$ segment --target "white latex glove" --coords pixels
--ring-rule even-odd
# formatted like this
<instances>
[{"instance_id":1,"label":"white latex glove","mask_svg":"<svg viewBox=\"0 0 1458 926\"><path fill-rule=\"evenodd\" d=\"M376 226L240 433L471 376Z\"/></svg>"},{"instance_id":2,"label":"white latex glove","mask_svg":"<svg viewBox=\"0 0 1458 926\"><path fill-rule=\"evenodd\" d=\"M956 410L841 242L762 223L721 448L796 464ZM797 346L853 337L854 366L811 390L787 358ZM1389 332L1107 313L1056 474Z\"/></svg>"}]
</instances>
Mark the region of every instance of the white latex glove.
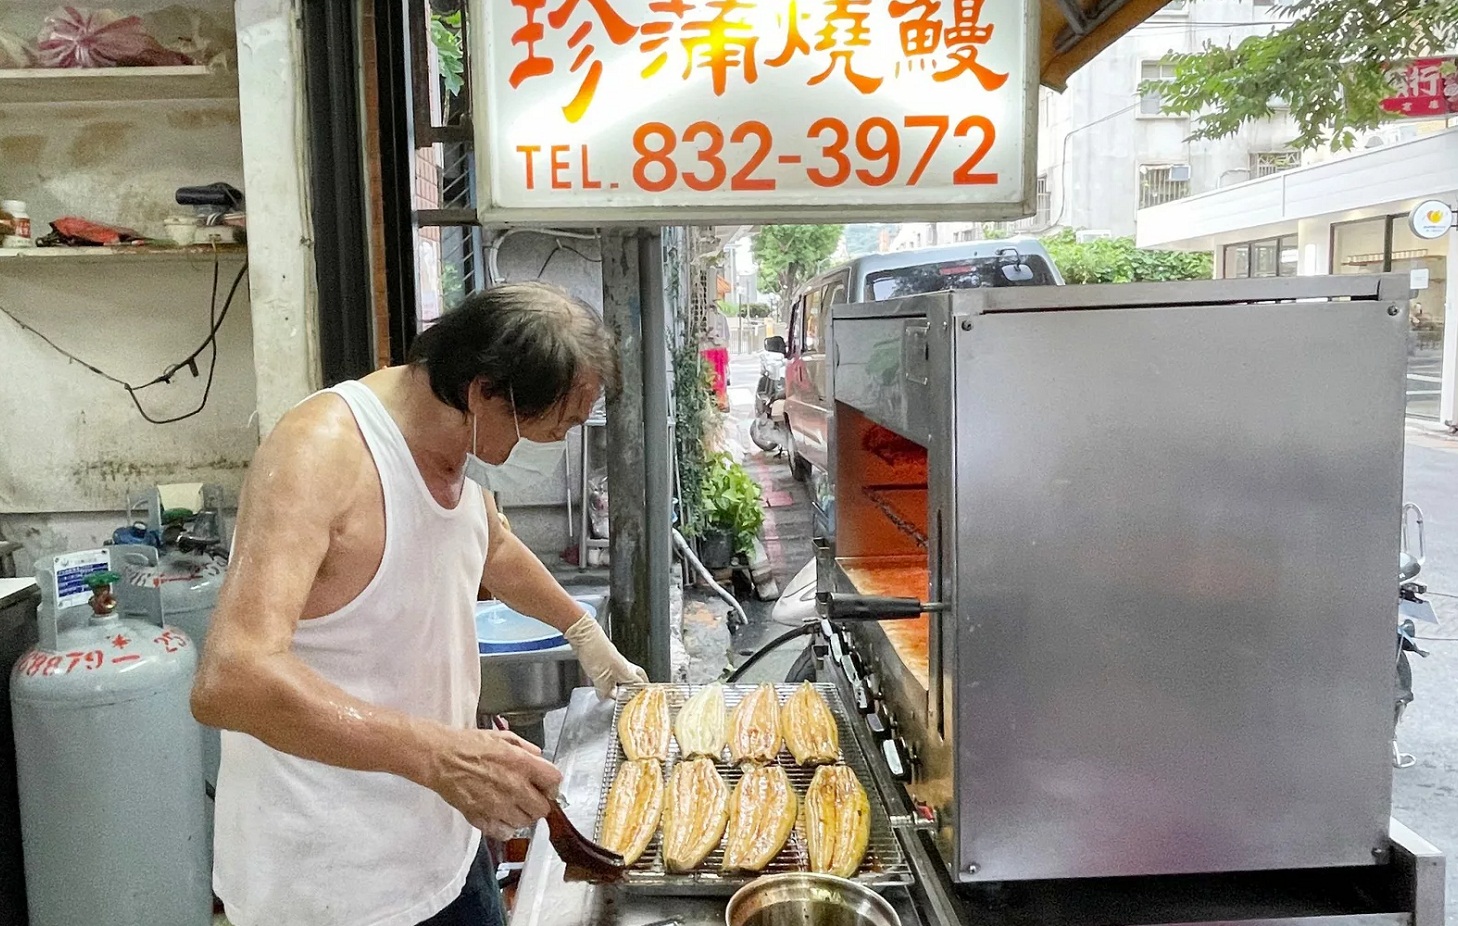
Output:
<instances>
[{"instance_id":1,"label":"white latex glove","mask_svg":"<svg viewBox=\"0 0 1458 926\"><path fill-rule=\"evenodd\" d=\"M606 699L611 697L616 686L620 684L645 684L649 681L645 671L640 667L626 660L608 638L601 626L591 614L585 614L567 630L565 636L573 648L583 669L591 680L600 698Z\"/></svg>"}]
</instances>

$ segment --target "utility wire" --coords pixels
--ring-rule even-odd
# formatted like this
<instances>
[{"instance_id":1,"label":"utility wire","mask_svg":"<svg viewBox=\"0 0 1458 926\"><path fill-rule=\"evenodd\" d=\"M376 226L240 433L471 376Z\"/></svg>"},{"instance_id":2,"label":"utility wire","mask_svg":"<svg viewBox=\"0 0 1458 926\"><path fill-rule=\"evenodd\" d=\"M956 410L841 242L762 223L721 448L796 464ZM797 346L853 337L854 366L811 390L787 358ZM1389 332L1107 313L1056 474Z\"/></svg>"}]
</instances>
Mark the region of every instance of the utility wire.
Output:
<instances>
[{"instance_id":1,"label":"utility wire","mask_svg":"<svg viewBox=\"0 0 1458 926\"><path fill-rule=\"evenodd\" d=\"M155 425L175 423L196 416L206 407L215 375L218 353L217 334L226 319L234 298L248 270L247 261L242 265L231 286L219 313L217 298L220 274L220 259L215 253L209 309L209 332L199 346L183 359L167 366L161 374L140 385L134 385L105 371L62 347L44 333L0 306L0 311L20 328L36 337L61 355L99 377L121 387L127 394L143 419ZM195 360L211 346L211 352L203 395L197 407L180 415L164 418L152 417L141 404L137 394L148 388L160 384L169 384L180 370L187 368L195 377L200 375Z\"/></svg>"}]
</instances>

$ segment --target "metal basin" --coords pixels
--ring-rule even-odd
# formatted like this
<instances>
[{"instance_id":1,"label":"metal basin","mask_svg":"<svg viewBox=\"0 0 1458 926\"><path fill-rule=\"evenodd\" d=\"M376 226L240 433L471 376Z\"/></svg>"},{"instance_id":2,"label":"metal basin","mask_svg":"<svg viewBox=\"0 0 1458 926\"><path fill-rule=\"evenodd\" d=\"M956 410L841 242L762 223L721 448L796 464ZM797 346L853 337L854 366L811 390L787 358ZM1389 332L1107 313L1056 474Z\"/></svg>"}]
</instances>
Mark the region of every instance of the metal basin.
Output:
<instances>
[{"instance_id":1,"label":"metal basin","mask_svg":"<svg viewBox=\"0 0 1458 926\"><path fill-rule=\"evenodd\" d=\"M866 886L828 875L796 872L759 878L735 892L726 909L725 918L727 926L900 926L899 918L888 902Z\"/></svg>"},{"instance_id":2,"label":"metal basin","mask_svg":"<svg viewBox=\"0 0 1458 926\"><path fill-rule=\"evenodd\" d=\"M540 714L566 706L574 689L588 683L570 646L564 644L550 648L521 652L498 652L482 653L479 658L481 674L481 695L478 704L478 716L504 715L508 718ZM587 608L600 615L606 612L606 597L602 595L579 595L574 597Z\"/></svg>"}]
</instances>

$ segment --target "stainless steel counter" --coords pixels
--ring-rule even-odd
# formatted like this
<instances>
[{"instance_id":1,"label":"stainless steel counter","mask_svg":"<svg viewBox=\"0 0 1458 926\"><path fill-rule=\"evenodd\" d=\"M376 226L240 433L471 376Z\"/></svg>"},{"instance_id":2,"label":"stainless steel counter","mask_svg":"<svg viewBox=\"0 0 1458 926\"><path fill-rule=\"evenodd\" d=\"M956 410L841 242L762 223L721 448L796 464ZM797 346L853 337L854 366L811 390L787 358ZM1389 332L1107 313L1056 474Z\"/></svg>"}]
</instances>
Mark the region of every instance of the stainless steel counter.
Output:
<instances>
[{"instance_id":1,"label":"stainless steel counter","mask_svg":"<svg viewBox=\"0 0 1458 926\"><path fill-rule=\"evenodd\" d=\"M666 897L632 894L613 887L563 883L564 866L549 843L544 822L535 832L518 886L511 926L642 926L669 918L679 919L684 926L720 926L728 898ZM575 690L564 722L555 760L564 777L562 792L568 802L567 813L573 824L590 837L593 833L612 728L613 701L599 701L590 687ZM902 919L903 926L916 926L919 922L906 891L893 888L884 894Z\"/></svg>"}]
</instances>

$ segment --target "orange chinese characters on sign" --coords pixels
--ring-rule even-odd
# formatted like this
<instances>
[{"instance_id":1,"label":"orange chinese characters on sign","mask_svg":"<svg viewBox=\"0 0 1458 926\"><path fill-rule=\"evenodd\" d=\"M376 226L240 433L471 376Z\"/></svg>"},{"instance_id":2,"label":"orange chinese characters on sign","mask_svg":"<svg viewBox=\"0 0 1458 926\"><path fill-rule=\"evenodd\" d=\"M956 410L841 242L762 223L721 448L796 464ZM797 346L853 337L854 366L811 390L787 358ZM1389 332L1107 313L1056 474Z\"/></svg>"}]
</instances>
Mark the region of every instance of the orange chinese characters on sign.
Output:
<instances>
[{"instance_id":1,"label":"orange chinese characters on sign","mask_svg":"<svg viewBox=\"0 0 1458 926\"><path fill-rule=\"evenodd\" d=\"M685 78L690 75L695 64L711 73L714 93L722 96L725 90L728 70L742 67L745 81L751 84L757 80L755 50L758 40L751 25L734 15L754 5L744 0L710 0L704 5L715 12L712 18L684 23L681 42L688 56Z\"/></svg>"},{"instance_id":2,"label":"orange chinese characters on sign","mask_svg":"<svg viewBox=\"0 0 1458 926\"><path fill-rule=\"evenodd\" d=\"M949 62L945 67L934 71L933 79L942 82L953 80L965 74L971 73L986 91L997 90L1006 83L1009 74L995 71L978 62L978 50L992 38L994 25L981 23L983 0L948 0L952 8L952 22L948 27L941 18L942 0L891 0L888 9L892 16L898 19L902 51L906 58L904 71L925 70L928 61L944 49ZM903 68L898 64L898 74L903 73Z\"/></svg>"},{"instance_id":3,"label":"orange chinese characters on sign","mask_svg":"<svg viewBox=\"0 0 1458 926\"><path fill-rule=\"evenodd\" d=\"M596 46L589 40L595 24L600 25L610 41L617 45L624 45L638 33L638 27L627 22L612 6L609 0L562 0L557 7L547 12L546 25L555 31L563 30L572 24L577 23L567 41L568 51L576 53L569 68L573 75L586 68L574 98L562 108L569 123L580 120L591 104L603 71L603 63L595 58ZM539 54L536 46L545 36L544 24L537 18L550 0L510 0L511 5L524 11L526 22L512 34L511 44L525 46L526 57L513 68L509 81L514 90L527 79L553 73L556 63L550 58ZM580 7L588 8L585 16L576 16Z\"/></svg>"},{"instance_id":4,"label":"orange chinese characters on sign","mask_svg":"<svg viewBox=\"0 0 1458 926\"><path fill-rule=\"evenodd\" d=\"M830 62L826 70L808 81L808 85L816 85L824 81L839 68L850 83L863 94L871 94L884 82L882 77L871 77L858 73L854 68L855 49L869 47L869 29L865 26L869 13L864 9L870 5L870 0L828 0L827 5L830 9L825 18L825 26L817 33L819 40L814 47L818 51L829 51Z\"/></svg>"},{"instance_id":5,"label":"orange chinese characters on sign","mask_svg":"<svg viewBox=\"0 0 1458 926\"><path fill-rule=\"evenodd\" d=\"M855 51L870 47L870 30L867 24L871 0L823 0L824 8L820 28L812 33L817 40L812 46L802 31L801 22L810 18L808 14L802 14L799 0L789 0L783 21L786 40L781 51L765 63L772 67L783 67L798 55L811 56L812 52L828 52L828 63L824 70L809 79L806 86L820 85L839 70L850 84L862 94L871 95L881 84L884 78L863 74L855 69Z\"/></svg>"}]
</instances>

